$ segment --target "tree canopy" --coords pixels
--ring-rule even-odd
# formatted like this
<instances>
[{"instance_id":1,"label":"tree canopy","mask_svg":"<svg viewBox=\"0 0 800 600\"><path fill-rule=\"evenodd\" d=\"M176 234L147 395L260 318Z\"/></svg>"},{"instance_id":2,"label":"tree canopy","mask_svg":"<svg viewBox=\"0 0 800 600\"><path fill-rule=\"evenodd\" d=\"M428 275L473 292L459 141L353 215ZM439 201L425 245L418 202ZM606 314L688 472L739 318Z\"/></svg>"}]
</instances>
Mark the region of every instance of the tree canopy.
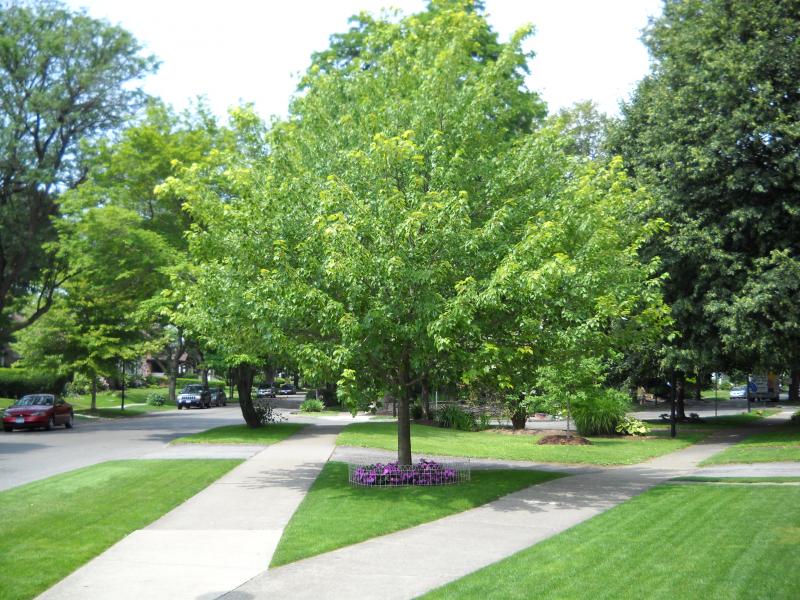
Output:
<instances>
[{"instance_id":1,"label":"tree canopy","mask_svg":"<svg viewBox=\"0 0 800 600\"><path fill-rule=\"evenodd\" d=\"M55 291L64 280L66 267L58 258L53 245L47 245L56 236L50 219L58 214L58 195L81 182L85 174L85 142L95 141L121 125L142 103L145 95L129 83L156 69L155 59L140 55L141 47L127 31L90 17L84 12L73 12L57 2L48 0L34 3L5 2L0 9L0 337L6 339L12 327L17 329L31 323L49 308ZM9 318L14 313L24 316L12 324Z\"/></svg>"},{"instance_id":2,"label":"tree canopy","mask_svg":"<svg viewBox=\"0 0 800 600\"><path fill-rule=\"evenodd\" d=\"M789 0L672 0L665 2L663 15L652 23L644 38L652 57L652 73L640 83L631 101L623 107L623 120L615 135L615 144L641 185L649 187L659 200L652 213L671 223L669 233L656 239L650 251L662 256L667 277L665 291L678 331L671 363L680 370L742 368L797 370L800 327L800 282L795 275L800 257L800 213L798 167L800 163L800 93L796 82L800 79L800 16L796 2Z\"/></svg>"},{"instance_id":3,"label":"tree canopy","mask_svg":"<svg viewBox=\"0 0 800 600\"><path fill-rule=\"evenodd\" d=\"M652 264L641 264L636 250L659 227L640 218L649 198L630 189L618 164L598 165L570 157L573 142L556 127L544 127L545 105L523 85L529 57L520 48L529 31L522 29L506 43L499 42L479 7L473 2L436 1L424 12L397 20L359 17L350 33L334 37L330 51L316 55L285 121L276 122L264 135L265 154L249 161L236 154L188 171L170 184L184 196L196 223L189 246L201 268L186 303L204 324L223 314L239 329L217 327L217 347L248 342L250 349L278 348L295 357L305 375L313 380L338 379L340 396L353 406L388 393L399 400L399 460L410 461L408 406L419 385L425 382L471 385L486 377L512 393L554 391L557 370L565 378L572 369L582 371L581 386L590 388L602 382L604 361L628 339L652 334L664 317Z\"/></svg>"}]
</instances>

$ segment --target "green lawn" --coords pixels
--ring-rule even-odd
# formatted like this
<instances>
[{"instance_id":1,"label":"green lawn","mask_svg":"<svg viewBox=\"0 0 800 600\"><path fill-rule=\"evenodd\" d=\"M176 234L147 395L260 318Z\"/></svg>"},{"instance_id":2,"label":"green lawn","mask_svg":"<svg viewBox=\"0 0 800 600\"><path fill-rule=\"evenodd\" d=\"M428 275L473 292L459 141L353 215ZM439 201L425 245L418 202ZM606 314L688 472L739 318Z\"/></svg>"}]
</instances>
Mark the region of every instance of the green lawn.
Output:
<instances>
[{"instance_id":1,"label":"green lawn","mask_svg":"<svg viewBox=\"0 0 800 600\"><path fill-rule=\"evenodd\" d=\"M726 401L730 399L730 390L726 390L720 389L716 393L718 400L722 401L724 400ZM715 390L711 389L709 390L704 390L701 392L701 396L704 400L708 400L713 401L715 397Z\"/></svg>"},{"instance_id":2,"label":"green lawn","mask_svg":"<svg viewBox=\"0 0 800 600\"><path fill-rule=\"evenodd\" d=\"M472 481L457 485L428 487L370 488L349 486L347 479L347 464L328 462L287 526L272 559L271 566L277 566L305 558L470 509L531 485L558 478L561 474L522 470L492 470L472 471Z\"/></svg>"},{"instance_id":3,"label":"green lawn","mask_svg":"<svg viewBox=\"0 0 800 600\"><path fill-rule=\"evenodd\" d=\"M430 593L425 598L561 599L565 598L696 599L703 600L741 598L769 600L800 597L800 486L777 485L698 485L662 485L584 523Z\"/></svg>"},{"instance_id":4,"label":"green lawn","mask_svg":"<svg viewBox=\"0 0 800 600\"><path fill-rule=\"evenodd\" d=\"M702 462L701 465L712 465L738 463L752 463L790 461L800 461L800 431L773 431L753 435Z\"/></svg>"},{"instance_id":5,"label":"green lawn","mask_svg":"<svg viewBox=\"0 0 800 600\"><path fill-rule=\"evenodd\" d=\"M800 483L800 477L795 476L759 477L719 477L697 476L684 476L673 479L673 481L682 481L706 483L750 483L754 484L769 483Z\"/></svg>"},{"instance_id":6,"label":"green lawn","mask_svg":"<svg viewBox=\"0 0 800 600\"><path fill-rule=\"evenodd\" d=\"M682 433L677 439L669 439L667 431L655 431L651 437L623 437L591 438L592 446L569 446L537 445L538 435L509 435L490 430L479 432L469 432L412 424L412 447L415 453L426 454L574 464L593 464L602 465L633 464L683 448L697 442L706 436L707 432L694 432ZM349 425L337 438L337 445L381 448L391 450L397 450L396 423L369 422Z\"/></svg>"},{"instance_id":7,"label":"green lawn","mask_svg":"<svg viewBox=\"0 0 800 600\"><path fill-rule=\"evenodd\" d=\"M286 439L307 425L300 423L276 423L258 428L251 428L246 425L235 425L218 427L195 434L175 439L170 443L177 444L189 443L198 444L256 444L269 445Z\"/></svg>"},{"instance_id":8,"label":"green lawn","mask_svg":"<svg viewBox=\"0 0 800 600\"><path fill-rule=\"evenodd\" d=\"M138 461L113 461L81 469L8 490L0 493L0 554L3 558L0 582L0 598L7 600L25 599L34 597L133 531L144 527L197 493L242 461L236 460L142 460Z\"/></svg>"},{"instance_id":9,"label":"green lawn","mask_svg":"<svg viewBox=\"0 0 800 600\"><path fill-rule=\"evenodd\" d=\"M703 422L699 423L685 422L678 422L677 427L679 431L683 428L694 429L715 429L738 428L745 428L756 425L766 417L779 413L780 409L770 408L772 409L758 409L748 413L746 412L737 414L703 418ZM656 429L669 429L669 422L662 419L651 419L646 422Z\"/></svg>"}]
</instances>

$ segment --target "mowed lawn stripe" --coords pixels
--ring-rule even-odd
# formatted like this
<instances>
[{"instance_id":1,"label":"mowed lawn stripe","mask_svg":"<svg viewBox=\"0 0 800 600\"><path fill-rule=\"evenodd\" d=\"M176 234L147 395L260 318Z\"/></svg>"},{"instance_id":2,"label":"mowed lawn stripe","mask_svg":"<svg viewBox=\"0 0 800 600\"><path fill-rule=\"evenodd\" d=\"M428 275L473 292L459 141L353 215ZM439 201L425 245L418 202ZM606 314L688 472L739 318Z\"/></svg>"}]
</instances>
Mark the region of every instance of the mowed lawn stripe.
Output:
<instances>
[{"instance_id":1,"label":"mowed lawn stripe","mask_svg":"<svg viewBox=\"0 0 800 600\"><path fill-rule=\"evenodd\" d=\"M800 597L800 487L781 485L667 485L655 488L574 528L430 593L424 598L598 598L713 599L746 598L767 599Z\"/></svg>"},{"instance_id":2,"label":"mowed lawn stripe","mask_svg":"<svg viewBox=\"0 0 800 600\"><path fill-rule=\"evenodd\" d=\"M774 431L753 435L702 462L701 466L723 464L792 461L800 461L800 431Z\"/></svg>"},{"instance_id":3,"label":"mowed lawn stripe","mask_svg":"<svg viewBox=\"0 0 800 600\"><path fill-rule=\"evenodd\" d=\"M203 489L242 461L236 460L129 460L106 462L0 492L0 554L3 558L0 580L0 599L15 600L33 598L133 531L143 528Z\"/></svg>"}]
</instances>

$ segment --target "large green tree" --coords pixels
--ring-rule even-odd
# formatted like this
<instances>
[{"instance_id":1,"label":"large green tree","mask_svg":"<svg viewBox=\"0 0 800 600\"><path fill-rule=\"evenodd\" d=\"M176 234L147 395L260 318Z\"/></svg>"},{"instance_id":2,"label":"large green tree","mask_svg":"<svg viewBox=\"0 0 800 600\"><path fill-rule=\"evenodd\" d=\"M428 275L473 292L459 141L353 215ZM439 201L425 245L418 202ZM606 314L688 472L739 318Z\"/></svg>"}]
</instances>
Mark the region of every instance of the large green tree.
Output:
<instances>
[{"instance_id":1,"label":"large green tree","mask_svg":"<svg viewBox=\"0 0 800 600\"><path fill-rule=\"evenodd\" d=\"M0 6L0 337L7 338L11 330L25 327L46 312L67 272L49 242L56 236L51 219L58 214L58 195L81 182L85 174L84 142L91 142L117 128L141 105L144 94L129 84L155 69L155 59L140 55L141 47L126 30L89 17L85 12L73 12L54 0L38 2L3 2ZM9 320L14 313L25 317Z\"/></svg>"},{"instance_id":2,"label":"large green tree","mask_svg":"<svg viewBox=\"0 0 800 600\"><path fill-rule=\"evenodd\" d=\"M476 2L434 0L425 12L397 20L359 16L348 33L334 37L329 51L316 54L286 121L275 123L265 137L266 154L242 169L242 161L184 173L178 185L198 223L191 240L193 254L202 265L191 304L199 321L224 313L229 341L256 340L253 347L278 347L296 359L306 377L323 382L336 376L340 396L353 406L389 393L398 399L398 460L411 461L409 406L416 389L427 382L472 382L477 372L486 373L509 391L523 393L559 378L548 376L567 358L593 372L581 385L597 385L602 379L602 361L624 336L651 329L663 316L651 267L640 264L635 250L653 229L638 218L647 199L630 191L617 165L602 169L568 155L573 139L560 135L560 128L542 128L545 106L523 83L529 57L520 49L528 30L521 30L507 43L499 42Z\"/></svg>"},{"instance_id":3,"label":"large green tree","mask_svg":"<svg viewBox=\"0 0 800 600\"><path fill-rule=\"evenodd\" d=\"M741 368L777 369L797 372L800 361L800 281L795 276L800 258L800 91L800 11L795 0L667 0L661 17L652 22L644 37L652 58L652 70L623 109L624 120L614 136L615 145L642 185L648 186L658 199L654 213L670 222L669 234L659 237L652 250L662 256L667 274L666 293L673 310L678 335L665 355L670 366L678 371Z\"/></svg>"}]
</instances>

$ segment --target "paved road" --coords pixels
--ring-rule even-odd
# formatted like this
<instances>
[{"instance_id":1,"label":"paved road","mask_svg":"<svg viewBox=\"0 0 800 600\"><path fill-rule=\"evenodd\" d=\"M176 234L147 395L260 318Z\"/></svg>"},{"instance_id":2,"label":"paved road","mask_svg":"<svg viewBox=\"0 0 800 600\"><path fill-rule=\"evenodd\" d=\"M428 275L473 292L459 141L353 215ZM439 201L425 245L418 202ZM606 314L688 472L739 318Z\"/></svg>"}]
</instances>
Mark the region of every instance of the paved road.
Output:
<instances>
[{"instance_id":1,"label":"paved road","mask_svg":"<svg viewBox=\"0 0 800 600\"><path fill-rule=\"evenodd\" d=\"M218 426L243 423L239 404L230 404L224 407L153 413L147 416L119 419L77 420L74 428L70 430L58 427L49 432L40 430L29 431L23 430L0 434L0 490L6 489L78 468L110 460L121 459L171 457L195 457L203 448L185 447L168 447L169 442L175 438ZM219 457L248 457L261 448L247 447L229 451L214 449L223 453ZM303 399L299 395L277 399L272 405L286 409L298 405Z\"/></svg>"}]
</instances>

